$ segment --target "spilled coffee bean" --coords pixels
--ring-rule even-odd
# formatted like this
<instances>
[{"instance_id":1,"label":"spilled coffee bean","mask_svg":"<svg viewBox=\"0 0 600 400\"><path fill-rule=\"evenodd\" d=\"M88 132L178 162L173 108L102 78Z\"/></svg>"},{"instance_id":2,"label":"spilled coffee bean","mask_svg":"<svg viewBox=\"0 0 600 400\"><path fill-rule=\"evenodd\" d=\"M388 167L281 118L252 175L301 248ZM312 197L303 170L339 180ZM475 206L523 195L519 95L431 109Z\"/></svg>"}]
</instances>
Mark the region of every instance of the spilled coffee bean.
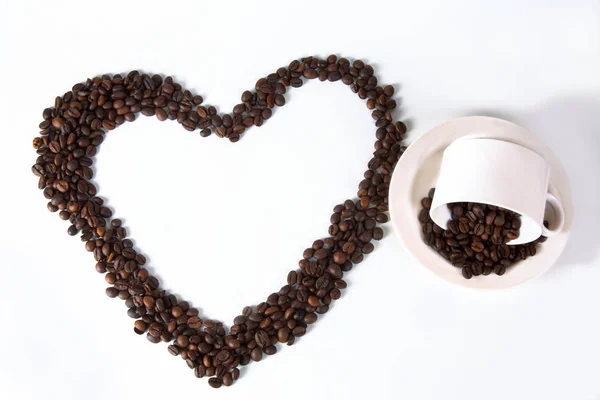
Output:
<instances>
[{"instance_id":1,"label":"spilled coffee bean","mask_svg":"<svg viewBox=\"0 0 600 400\"><path fill-rule=\"evenodd\" d=\"M429 215L435 188L431 188L427 196L421 200L422 208L418 214L418 218L422 226L423 238L426 244L434 249L454 266L461 269L462 276L466 279L470 279L474 276L489 275L493 272L497 275L503 275L509 267L520 261L536 254L537 244L543 242L547 239L542 236L535 241L527 244L511 246L506 243L518 238L521 225L520 216L516 213L499 207L477 203L454 203L448 204L451 216L446 229L441 228L432 221Z\"/></svg>"},{"instance_id":2,"label":"spilled coffee bean","mask_svg":"<svg viewBox=\"0 0 600 400\"><path fill-rule=\"evenodd\" d=\"M39 178L38 185L48 202L47 208L69 222L68 235L78 235L96 261L95 270L105 275L107 297L122 299L127 307L127 314L135 320L132 330L152 343L166 342L171 355L181 357L198 378L208 377L210 387L230 386L240 375L239 367L277 353L282 344L292 345L339 299L347 285L343 276L375 249L372 241L383 238L383 230L377 225L388 221L388 194L391 174L405 147L400 143L407 129L404 123L393 121L392 112L396 107L393 86L380 85L372 67L359 60L353 61L330 54L327 58L309 57L296 60L257 80L253 90L243 91L239 102L229 114L220 114L214 106L203 104L203 97L186 90L172 78L132 71L124 75L101 75L77 84L64 94L55 98L54 106L43 110L39 136L32 141L38 157L31 171ZM345 200L333 208L327 237L316 240L304 251L297 268L289 272L286 284L257 304L245 307L228 330L221 322L201 316L198 309L162 288L158 279L145 268L146 258L135 247L120 219L115 218L93 182L93 162L106 133L143 115L161 121L175 121L188 131L198 130L201 137L217 136L236 143L249 127L266 124L276 108L287 104L284 95L292 88L304 86L305 79L323 81L340 81L366 102L374 121L376 138L373 155L360 183L356 198Z\"/></svg>"}]
</instances>

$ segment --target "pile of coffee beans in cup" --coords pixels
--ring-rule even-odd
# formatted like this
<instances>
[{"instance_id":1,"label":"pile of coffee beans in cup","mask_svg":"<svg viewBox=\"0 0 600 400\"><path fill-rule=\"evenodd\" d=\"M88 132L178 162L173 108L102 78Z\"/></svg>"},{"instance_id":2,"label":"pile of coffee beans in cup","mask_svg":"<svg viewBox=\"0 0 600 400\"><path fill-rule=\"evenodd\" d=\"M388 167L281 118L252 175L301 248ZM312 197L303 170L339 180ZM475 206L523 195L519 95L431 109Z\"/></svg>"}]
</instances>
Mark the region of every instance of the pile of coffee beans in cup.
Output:
<instances>
[{"instance_id":1,"label":"pile of coffee beans in cup","mask_svg":"<svg viewBox=\"0 0 600 400\"><path fill-rule=\"evenodd\" d=\"M107 282L106 295L124 302L136 334L145 336L150 343L168 343L168 353L182 359L198 378L208 377L208 385L215 388L232 385L240 375L240 367L276 354L284 344L290 346L307 333L322 315L328 312L348 285L343 277L376 248L373 242L383 238L383 230L379 225L387 222L389 184L394 167L406 148L401 141L408 128L402 121L395 121L392 114L397 107L394 87L380 83L372 66L358 59L353 61L333 54L325 58L310 56L295 60L258 79L253 88L242 92L240 100L229 113L220 113L215 106L205 104L203 97L186 89L171 77L134 71L122 74L96 76L76 84L64 94L55 98L54 105L43 111L38 135L32 140L37 157L31 171L39 178L38 186L47 200L47 208L69 223L67 234L79 237L96 261L95 269ZM100 195L94 179L94 159L108 133L127 122L133 122L141 116L176 122L189 132L198 131L201 137L214 136L236 142L252 127L262 127L286 101L285 93L312 80L342 84L364 101L372 119L375 141L371 150L372 156L362 177L355 197L334 203L327 234L308 244L296 266L292 266L281 286L255 303L244 307L227 328L222 322L204 315L189 303L167 291L146 265L147 259L129 235L126 227Z\"/></svg>"},{"instance_id":2,"label":"pile of coffee beans in cup","mask_svg":"<svg viewBox=\"0 0 600 400\"><path fill-rule=\"evenodd\" d=\"M422 229L424 242L457 268L460 268L465 279L470 279L474 276L495 274L502 276L509 267L522 260L535 255L537 251L537 244L543 242L547 239L542 236L535 241L527 244L510 246L508 242L518 238L521 225L520 215L509 210L487 204L462 202L447 204L452 217L447 224L448 229L444 229L433 222L429 215L435 188L431 188L427 196L421 200L421 209L418 216Z\"/></svg>"}]
</instances>

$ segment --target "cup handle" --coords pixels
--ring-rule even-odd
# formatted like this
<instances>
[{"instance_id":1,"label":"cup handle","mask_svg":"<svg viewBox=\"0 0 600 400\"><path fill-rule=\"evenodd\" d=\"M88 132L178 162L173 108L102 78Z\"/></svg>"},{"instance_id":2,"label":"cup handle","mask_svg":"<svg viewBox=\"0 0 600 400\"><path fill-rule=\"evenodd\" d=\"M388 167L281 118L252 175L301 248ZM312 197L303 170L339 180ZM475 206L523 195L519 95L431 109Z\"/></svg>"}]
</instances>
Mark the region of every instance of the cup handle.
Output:
<instances>
[{"instance_id":1,"label":"cup handle","mask_svg":"<svg viewBox=\"0 0 600 400\"><path fill-rule=\"evenodd\" d=\"M550 237L560 233L564 225L565 220L565 216L564 209L561 203L553 194L547 193L546 198L546 202L550 204L553 208L558 221L555 228L551 230L542 225L542 235L546 237Z\"/></svg>"}]
</instances>

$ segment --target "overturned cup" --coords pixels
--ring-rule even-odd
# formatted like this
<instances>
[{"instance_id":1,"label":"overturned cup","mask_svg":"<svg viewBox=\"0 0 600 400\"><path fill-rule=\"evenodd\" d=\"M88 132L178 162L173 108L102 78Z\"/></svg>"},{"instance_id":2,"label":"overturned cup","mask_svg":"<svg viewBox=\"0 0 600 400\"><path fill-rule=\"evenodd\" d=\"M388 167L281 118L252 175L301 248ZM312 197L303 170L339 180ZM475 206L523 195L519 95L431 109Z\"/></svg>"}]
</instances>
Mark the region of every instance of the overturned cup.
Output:
<instances>
[{"instance_id":1,"label":"overturned cup","mask_svg":"<svg viewBox=\"0 0 600 400\"><path fill-rule=\"evenodd\" d=\"M557 198L548 192L550 170L547 162L541 155L526 147L510 142L494 139L465 137L454 142L445 149L430 212L430 216L434 223L445 229L451 216L448 203L467 202L482 203L500 207L513 211L521 215L520 236L506 244L511 245L533 242L542 235L548 237L558 234L562 229L565 219L563 206ZM549 228L543 224L547 203L551 206L553 217Z\"/></svg>"}]
</instances>

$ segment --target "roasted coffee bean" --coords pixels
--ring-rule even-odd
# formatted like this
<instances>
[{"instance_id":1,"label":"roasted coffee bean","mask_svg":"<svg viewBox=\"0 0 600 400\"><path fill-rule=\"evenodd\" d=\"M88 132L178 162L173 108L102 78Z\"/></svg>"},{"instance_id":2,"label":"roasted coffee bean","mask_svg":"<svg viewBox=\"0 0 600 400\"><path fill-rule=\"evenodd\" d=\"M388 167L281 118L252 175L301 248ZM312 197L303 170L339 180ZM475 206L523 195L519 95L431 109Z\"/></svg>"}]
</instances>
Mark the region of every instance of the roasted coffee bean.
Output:
<instances>
[{"instance_id":1,"label":"roasted coffee bean","mask_svg":"<svg viewBox=\"0 0 600 400\"><path fill-rule=\"evenodd\" d=\"M206 374L206 367L203 365L199 365L195 368L194 373L197 378L203 378Z\"/></svg>"},{"instance_id":2,"label":"roasted coffee bean","mask_svg":"<svg viewBox=\"0 0 600 400\"><path fill-rule=\"evenodd\" d=\"M140 334L144 333L147 329L147 323L142 320L136 320L134 324L134 329L136 332L136 333Z\"/></svg>"},{"instance_id":3,"label":"roasted coffee bean","mask_svg":"<svg viewBox=\"0 0 600 400\"><path fill-rule=\"evenodd\" d=\"M431 208L432 199L428 197L424 197L421 201L421 205L424 206L422 207L428 210Z\"/></svg>"},{"instance_id":4,"label":"roasted coffee bean","mask_svg":"<svg viewBox=\"0 0 600 400\"><path fill-rule=\"evenodd\" d=\"M159 336L155 336L148 333L146 336L147 340L152 343L154 344L159 343L161 339L160 338Z\"/></svg>"},{"instance_id":5,"label":"roasted coffee bean","mask_svg":"<svg viewBox=\"0 0 600 400\"><path fill-rule=\"evenodd\" d=\"M452 211L454 215L458 218L459 218L463 216L465 212L463 207L461 205L457 204L456 204L452 207Z\"/></svg>"},{"instance_id":6,"label":"roasted coffee bean","mask_svg":"<svg viewBox=\"0 0 600 400\"><path fill-rule=\"evenodd\" d=\"M482 272L483 275L486 276L490 275L493 271L493 269L492 267L487 265L483 265Z\"/></svg>"},{"instance_id":7,"label":"roasted coffee bean","mask_svg":"<svg viewBox=\"0 0 600 400\"><path fill-rule=\"evenodd\" d=\"M312 306L312 307L316 307L320 305L320 301L318 297L316 296L309 296L308 299L308 304Z\"/></svg>"},{"instance_id":8,"label":"roasted coffee bean","mask_svg":"<svg viewBox=\"0 0 600 400\"><path fill-rule=\"evenodd\" d=\"M351 64L347 59L332 55L324 59L309 57L297 60L257 81L254 92L245 91L231 113L219 114L214 106L202 105L203 98L186 90L171 77L143 74L133 71L125 75L103 76L86 80L55 100L55 107L44 110L40 135L32 142L38 158L32 169L48 202L48 209L69 222L68 234L80 234L87 250L95 256L97 272L106 273L107 296L124 299L129 317L135 318L134 331L139 334L146 332L150 343L170 342L169 353L182 357L198 377L211 376L211 387L228 386L240 376L237 366L260 360L263 354L275 354L277 342L291 344L306 332L306 326L317 321L317 315L327 312L332 301L339 299L346 284L341 277L375 248L371 241L383 238L383 231L377 224L387 222L389 182L394 166L405 149L400 143L400 136L406 132L406 125L399 121L393 122L390 110L396 107L393 87L381 85L373 74L373 68L359 60ZM363 99L368 99L367 105L376 121L376 150L360 185L356 200L348 200L335 209L330 222L330 237L317 241L300 262L300 270L289 272L285 286L254 307L246 307L228 332L221 322L201 318L197 310L164 291L156 278L145 269L146 258L137 252L120 219L112 219L112 211L97 194L97 187L90 181L93 177L93 159L104 140L106 133L127 121L135 121L137 113L156 117L159 121L176 120L187 131L199 130L202 137L214 134L235 143L251 125L260 126L272 116L272 108L285 105L285 93L292 87L302 87L304 78L333 81L341 80ZM420 216L433 239L439 239L442 230L430 221L428 212L423 211ZM427 210L431 205L433 191L422 201Z\"/></svg>"},{"instance_id":9,"label":"roasted coffee bean","mask_svg":"<svg viewBox=\"0 0 600 400\"><path fill-rule=\"evenodd\" d=\"M473 213L475 214L478 219L483 219L485 216L485 214L482 207L484 206L482 205L477 205L479 204L475 205L474 205L472 209Z\"/></svg>"},{"instance_id":10,"label":"roasted coffee bean","mask_svg":"<svg viewBox=\"0 0 600 400\"><path fill-rule=\"evenodd\" d=\"M222 383L222 380L219 378L213 377L208 380L209 385L214 388L218 388L221 387Z\"/></svg>"},{"instance_id":11,"label":"roasted coffee bean","mask_svg":"<svg viewBox=\"0 0 600 400\"><path fill-rule=\"evenodd\" d=\"M470 267L468 266L466 266L462 268L462 276L466 279L471 279L473 275L473 273Z\"/></svg>"},{"instance_id":12,"label":"roasted coffee bean","mask_svg":"<svg viewBox=\"0 0 600 400\"><path fill-rule=\"evenodd\" d=\"M506 268L505 266L500 264L495 264L493 268L495 274L500 276L504 274L506 272Z\"/></svg>"},{"instance_id":13,"label":"roasted coffee bean","mask_svg":"<svg viewBox=\"0 0 600 400\"><path fill-rule=\"evenodd\" d=\"M497 214L496 213L495 211L491 211L486 215L485 220L486 225L491 225L493 224Z\"/></svg>"},{"instance_id":14,"label":"roasted coffee bean","mask_svg":"<svg viewBox=\"0 0 600 400\"><path fill-rule=\"evenodd\" d=\"M231 386L233 383L233 379L230 373L229 374L228 372L223 375L222 380L224 386Z\"/></svg>"},{"instance_id":15,"label":"roasted coffee bean","mask_svg":"<svg viewBox=\"0 0 600 400\"><path fill-rule=\"evenodd\" d=\"M506 237L510 240L514 240L518 238L519 236L519 231L515 229L511 229L507 231ZM511 226L513 226L512 222L511 221Z\"/></svg>"},{"instance_id":16,"label":"roasted coffee bean","mask_svg":"<svg viewBox=\"0 0 600 400\"><path fill-rule=\"evenodd\" d=\"M262 358L263 353L260 347L257 347L253 348L250 354L251 354L251 359L254 361L260 361Z\"/></svg>"},{"instance_id":17,"label":"roasted coffee bean","mask_svg":"<svg viewBox=\"0 0 600 400\"><path fill-rule=\"evenodd\" d=\"M521 224L520 217L517 213L489 205L476 203L455 203L447 205L450 211L451 219L446 223L449 229L445 230L432 223L429 217L430 202L425 200L433 197L435 191L432 187L427 198L422 199L419 220L422 226L423 238L426 244L434 249L443 257L447 259L456 267L462 267L462 274L467 280L473 276L488 275L493 271L502 275L517 258L522 260L536 253L535 244L508 246L506 242L518 238Z\"/></svg>"},{"instance_id":18,"label":"roasted coffee bean","mask_svg":"<svg viewBox=\"0 0 600 400\"><path fill-rule=\"evenodd\" d=\"M155 110L155 114L158 120L161 121L165 121L167 118L167 113L164 109L157 107Z\"/></svg>"},{"instance_id":19,"label":"roasted coffee bean","mask_svg":"<svg viewBox=\"0 0 600 400\"><path fill-rule=\"evenodd\" d=\"M168 345L168 350L171 355L175 356L179 355L180 351L179 352L179 347L178 347L174 345L170 345L169 347Z\"/></svg>"},{"instance_id":20,"label":"roasted coffee bean","mask_svg":"<svg viewBox=\"0 0 600 400\"><path fill-rule=\"evenodd\" d=\"M482 274L483 272L483 264L482 264L479 262L476 261L471 264L471 270L474 276L478 276Z\"/></svg>"},{"instance_id":21,"label":"roasted coffee bean","mask_svg":"<svg viewBox=\"0 0 600 400\"><path fill-rule=\"evenodd\" d=\"M146 307L148 309L153 309L155 304L155 301L153 297L151 296L145 296L143 299L143 303Z\"/></svg>"},{"instance_id":22,"label":"roasted coffee bean","mask_svg":"<svg viewBox=\"0 0 600 400\"><path fill-rule=\"evenodd\" d=\"M259 347L263 348L269 345L270 344L270 340L269 336L266 331L262 330L258 330L254 338L256 342Z\"/></svg>"},{"instance_id":23,"label":"roasted coffee bean","mask_svg":"<svg viewBox=\"0 0 600 400\"><path fill-rule=\"evenodd\" d=\"M480 242L474 242L471 244L471 248L474 252L478 253L482 252L485 248L485 247L484 243Z\"/></svg>"},{"instance_id":24,"label":"roasted coffee bean","mask_svg":"<svg viewBox=\"0 0 600 400\"><path fill-rule=\"evenodd\" d=\"M473 234L477 236L482 236L485 232L485 226L482 224L477 224L473 229Z\"/></svg>"},{"instance_id":25,"label":"roasted coffee bean","mask_svg":"<svg viewBox=\"0 0 600 400\"><path fill-rule=\"evenodd\" d=\"M504 225L505 223L505 218L503 214L498 214L494 220L494 224L496 227L500 227Z\"/></svg>"},{"instance_id":26,"label":"roasted coffee bean","mask_svg":"<svg viewBox=\"0 0 600 400\"><path fill-rule=\"evenodd\" d=\"M469 221L473 222L477 221L477 217L473 211L471 210L470 210L466 212L466 217L467 217Z\"/></svg>"},{"instance_id":27,"label":"roasted coffee bean","mask_svg":"<svg viewBox=\"0 0 600 400\"><path fill-rule=\"evenodd\" d=\"M517 231L520 229L521 225L521 219L519 218L514 218L513 220L512 218L511 225L512 229Z\"/></svg>"},{"instance_id":28,"label":"roasted coffee bean","mask_svg":"<svg viewBox=\"0 0 600 400\"><path fill-rule=\"evenodd\" d=\"M451 231L452 234L457 235L460 231L459 227L455 221L448 221L448 230Z\"/></svg>"},{"instance_id":29,"label":"roasted coffee bean","mask_svg":"<svg viewBox=\"0 0 600 400\"><path fill-rule=\"evenodd\" d=\"M289 331L288 327L281 327L277 332L277 337L279 341L279 342L283 343L288 341L289 337Z\"/></svg>"}]
</instances>

